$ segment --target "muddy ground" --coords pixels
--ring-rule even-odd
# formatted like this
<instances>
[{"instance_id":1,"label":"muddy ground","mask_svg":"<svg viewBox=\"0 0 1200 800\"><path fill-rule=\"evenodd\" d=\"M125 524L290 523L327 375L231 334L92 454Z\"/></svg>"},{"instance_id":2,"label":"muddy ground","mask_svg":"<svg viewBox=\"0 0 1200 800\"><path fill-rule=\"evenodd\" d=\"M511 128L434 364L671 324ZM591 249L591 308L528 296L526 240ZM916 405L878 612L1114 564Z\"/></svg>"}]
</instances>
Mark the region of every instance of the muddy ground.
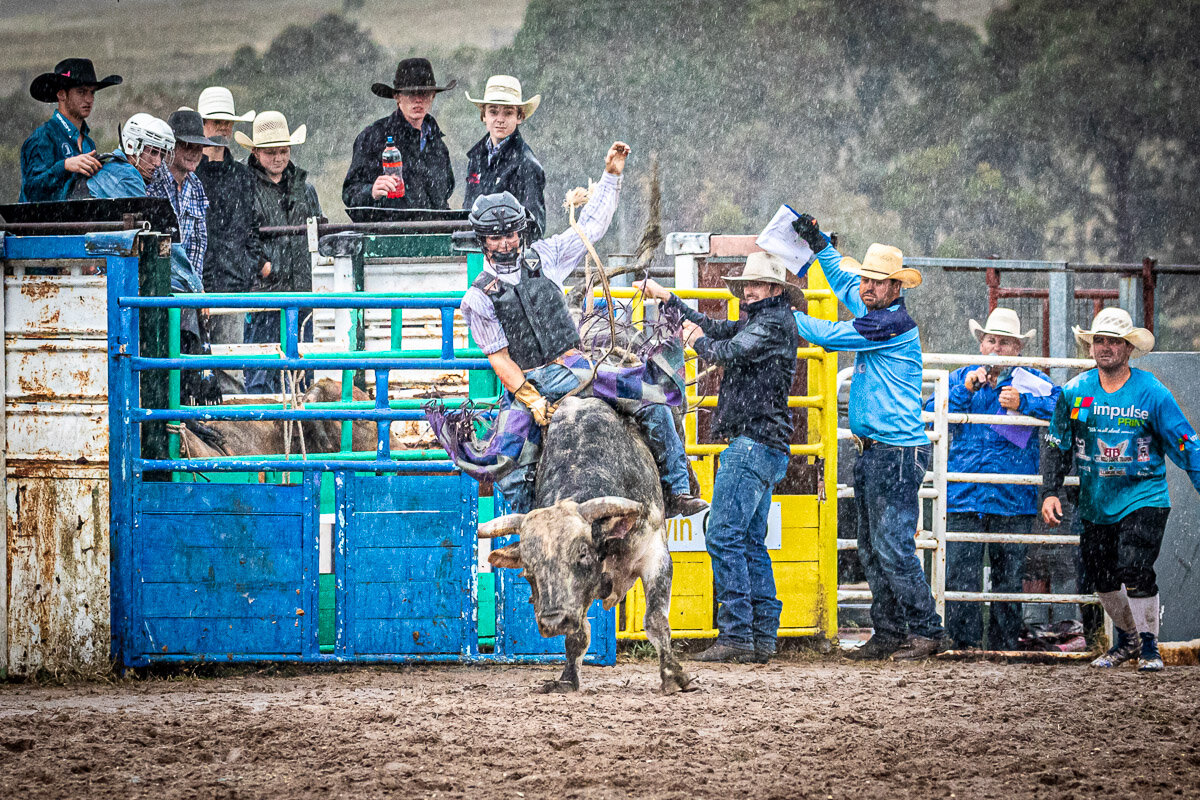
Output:
<instances>
[{"instance_id":1,"label":"muddy ground","mask_svg":"<svg viewBox=\"0 0 1200 800\"><path fill-rule=\"evenodd\" d=\"M1155 798L1200 795L1200 667L1177 667L1153 677L1126 670L1104 674L1081 665L1041 666L983 663L867 664L798 654L763 666L689 666L701 689L667 698L654 694L656 665L644 660L585 670L583 692L570 696L529 694L530 686L558 671L551 666L344 668L331 672L269 667L213 677L182 676L62 686L0 685L0 798L338 798L342 797L605 798L613 797L858 798Z\"/></svg>"}]
</instances>

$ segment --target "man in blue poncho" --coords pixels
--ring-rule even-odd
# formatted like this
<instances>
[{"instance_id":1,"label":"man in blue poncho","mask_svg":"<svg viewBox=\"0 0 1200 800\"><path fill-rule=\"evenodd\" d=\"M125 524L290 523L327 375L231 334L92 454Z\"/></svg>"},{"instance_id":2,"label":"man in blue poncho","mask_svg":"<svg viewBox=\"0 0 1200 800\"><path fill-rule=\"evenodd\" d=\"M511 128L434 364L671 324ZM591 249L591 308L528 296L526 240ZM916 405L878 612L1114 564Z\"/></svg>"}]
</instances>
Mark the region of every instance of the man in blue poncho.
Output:
<instances>
[{"instance_id":1,"label":"man in blue poncho","mask_svg":"<svg viewBox=\"0 0 1200 800\"><path fill-rule=\"evenodd\" d=\"M858 514L858 554L873 596L871 613L874 635L850 657L860 659L922 659L948 649L951 642L938 615L914 545L918 514L918 492L930 462L930 444L921 420L922 355L918 327L907 312L900 290L920 286L921 276L918 270L903 267L903 254L898 248L872 243L862 263L843 257L809 214L803 214L792 225L813 250L834 293L856 319L836 322L813 318L800 311L794 314L801 338L830 350L856 353L849 400L849 424L861 451L854 468L855 501Z\"/></svg>"},{"instance_id":2,"label":"man in blue poncho","mask_svg":"<svg viewBox=\"0 0 1200 800\"><path fill-rule=\"evenodd\" d=\"M1083 563L1117 632L1112 648L1092 662L1093 667L1111 668L1137 658L1139 671L1156 672L1164 668L1158 649L1159 601L1154 564L1161 548L1170 507L1164 453L1188 474L1194 487L1200 492L1200 440L1169 390L1150 373L1129 367L1129 359L1147 354L1154 347L1154 334L1133 324L1128 311L1108 307L1095 316L1090 330L1074 328L1077 340L1089 346L1097 367L1075 377L1063 387L1047 435L1050 446L1044 452L1042 518L1050 525L1059 525L1063 512L1058 494L1074 460L1081 484L1076 511L1082 519L1080 546Z\"/></svg>"}]
</instances>

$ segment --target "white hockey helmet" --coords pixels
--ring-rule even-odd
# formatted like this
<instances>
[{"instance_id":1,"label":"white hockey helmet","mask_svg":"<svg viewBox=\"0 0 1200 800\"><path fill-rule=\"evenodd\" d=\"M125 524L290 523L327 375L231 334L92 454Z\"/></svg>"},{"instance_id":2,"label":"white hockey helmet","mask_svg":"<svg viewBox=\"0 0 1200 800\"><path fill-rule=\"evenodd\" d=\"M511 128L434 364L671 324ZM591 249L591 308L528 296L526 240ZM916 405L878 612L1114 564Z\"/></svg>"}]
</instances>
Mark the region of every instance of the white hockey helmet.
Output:
<instances>
[{"instance_id":1,"label":"white hockey helmet","mask_svg":"<svg viewBox=\"0 0 1200 800\"><path fill-rule=\"evenodd\" d=\"M121 146L124 153L135 163L146 146L156 147L164 151L173 151L175 146L175 138L169 125L163 120L146 113L139 113L130 117L120 131Z\"/></svg>"}]
</instances>

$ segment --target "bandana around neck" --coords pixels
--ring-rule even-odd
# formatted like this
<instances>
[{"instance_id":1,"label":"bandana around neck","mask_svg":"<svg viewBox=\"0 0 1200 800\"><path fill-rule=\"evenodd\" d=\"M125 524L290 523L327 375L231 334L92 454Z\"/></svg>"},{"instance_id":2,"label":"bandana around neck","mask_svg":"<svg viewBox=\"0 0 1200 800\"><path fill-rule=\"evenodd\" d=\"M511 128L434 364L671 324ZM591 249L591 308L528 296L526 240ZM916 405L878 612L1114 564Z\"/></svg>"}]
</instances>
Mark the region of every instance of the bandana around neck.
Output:
<instances>
[{"instance_id":1,"label":"bandana around neck","mask_svg":"<svg viewBox=\"0 0 1200 800\"><path fill-rule=\"evenodd\" d=\"M907 311L902 297L898 302L891 307L884 309L876 309L861 317L855 319L852 324L856 331L867 340L876 342L885 341L918 327Z\"/></svg>"}]
</instances>

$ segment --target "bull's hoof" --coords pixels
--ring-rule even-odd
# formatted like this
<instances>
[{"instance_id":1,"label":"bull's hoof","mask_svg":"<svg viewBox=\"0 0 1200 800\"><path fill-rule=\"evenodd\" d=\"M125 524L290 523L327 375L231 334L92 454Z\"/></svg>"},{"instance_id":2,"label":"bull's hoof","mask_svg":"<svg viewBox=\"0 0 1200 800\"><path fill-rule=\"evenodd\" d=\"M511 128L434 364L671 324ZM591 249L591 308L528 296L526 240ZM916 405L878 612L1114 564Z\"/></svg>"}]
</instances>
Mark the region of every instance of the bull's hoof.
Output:
<instances>
[{"instance_id":1,"label":"bull's hoof","mask_svg":"<svg viewBox=\"0 0 1200 800\"><path fill-rule=\"evenodd\" d=\"M578 687L569 681L557 680L548 680L542 684L533 688L531 693L542 694L568 694L578 691Z\"/></svg>"},{"instance_id":2,"label":"bull's hoof","mask_svg":"<svg viewBox=\"0 0 1200 800\"><path fill-rule=\"evenodd\" d=\"M659 694L664 695L671 695L682 692L690 692L699 689L686 673L679 672L668 676L664 676L659 690Z\"/></svg>"}]
</instances>

